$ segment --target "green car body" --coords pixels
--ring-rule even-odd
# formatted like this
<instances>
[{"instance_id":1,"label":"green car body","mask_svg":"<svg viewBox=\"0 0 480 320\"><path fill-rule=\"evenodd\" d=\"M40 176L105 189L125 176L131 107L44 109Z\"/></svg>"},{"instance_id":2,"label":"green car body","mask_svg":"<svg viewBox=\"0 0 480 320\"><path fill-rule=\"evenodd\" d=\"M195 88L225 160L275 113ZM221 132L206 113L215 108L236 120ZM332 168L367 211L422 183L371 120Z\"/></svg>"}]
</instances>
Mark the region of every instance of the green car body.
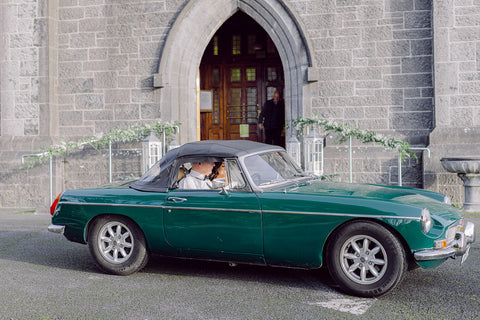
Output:
<instances>
[{"instance_id":1,"label":"green car body","mask_svg":"<svg viewBox=\"0 0 480 320\"><path fill-rule=\"evenodd\" d=\"M283 149L246 141L246 147L231 151L231 153L209 151L208 156L224 160L231 172L236 165L237 175L243 181L239 189L224 187L210 190L181 190L175 186L180 159L189 160L203 152L179 152L157 170L170 177L153 188L136 183L84 190L65 190L52 208L53 213L50 231L63 233L68 240L87 244L93 226L99 217L125 217L140 229L148 252L177 257L209 259L238 263L318 269L330 259L326 248L335 247L332 240L348 226L354 227L357 222L368 227L369 223L391 234L404 250L406 261L426 268L437 266L450 257L463 256L474 240L473 224L468 223L468 233L460 212L450 205L439 200L443 195L418 189L327 182L301 175L263 186L256 182L252 170L246 165L251 155L273 152L274 156L284 155ZM345 291L364 296L377 296L390 291L393 287L379 289L359 280ZM245 145L245 142L196 142L203 148L216 143L222 146ZM358 285L369 285L365 292ZM105 271L122 274L99 266ZM382 270L383 261L377 269ZM230 172L229 181L234 181ZM421 224L430 223L428 228Z\"/></svg>"}]
</instances>

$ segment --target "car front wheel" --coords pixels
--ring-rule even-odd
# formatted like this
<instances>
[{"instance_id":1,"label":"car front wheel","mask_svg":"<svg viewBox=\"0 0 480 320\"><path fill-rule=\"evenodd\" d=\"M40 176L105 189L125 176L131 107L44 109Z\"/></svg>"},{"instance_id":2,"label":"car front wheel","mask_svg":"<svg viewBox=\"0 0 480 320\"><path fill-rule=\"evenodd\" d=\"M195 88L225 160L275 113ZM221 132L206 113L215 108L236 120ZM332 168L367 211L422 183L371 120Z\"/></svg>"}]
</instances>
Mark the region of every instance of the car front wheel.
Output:
<instances>
[{"instance_id":1,"label":"car front wheel","mask_svg":"<svg viewBox=\"0 0 480 320\"><path fill-rule=\"evenodd\" d=\"M331 276L341 288L348 293L364 297L375 297L383 295L389 292L401 282L408 267L405 250L397 238L386 228L376 223L369 221L356 221L343 226L334 234L327 247L327 266Z\"/></svg>"},{"instance_id":2,"label":"car front wheel","mask_svg":"<svg viewBox=\"0 0 480 320\"><path fill-rule=\"evenodd\" d=\"M127 218L119 216L103 216L94 221L88 233L88 243L91 254L99 268L103 271L107 273L119 275L128 275L136 272L142 269L146 264L148 260L148 251L146 245L146 241L143 233L137 225Z\"/></svg>"}]
</instances>

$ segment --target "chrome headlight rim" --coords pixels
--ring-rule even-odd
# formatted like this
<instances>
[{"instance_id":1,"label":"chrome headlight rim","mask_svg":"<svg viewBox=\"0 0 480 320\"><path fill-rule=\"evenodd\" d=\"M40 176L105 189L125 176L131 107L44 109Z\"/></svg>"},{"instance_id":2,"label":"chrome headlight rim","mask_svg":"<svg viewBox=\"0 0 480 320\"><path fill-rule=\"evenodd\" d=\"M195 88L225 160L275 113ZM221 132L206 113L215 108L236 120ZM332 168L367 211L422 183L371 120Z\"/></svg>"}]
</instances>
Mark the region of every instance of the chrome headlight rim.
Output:
<instances>
[{"instance_id":1,"label":"chrome headlight rim","mask_svg":"<svg viewBox=\"0 0 480 320\"><path fill-rule=\"evenodd\" d=\"M421 214L421 227L424 234L429 234L427 233L431 230L432 224L431 214L427 208L423 208Z\"/></svg>"}]
</instances>

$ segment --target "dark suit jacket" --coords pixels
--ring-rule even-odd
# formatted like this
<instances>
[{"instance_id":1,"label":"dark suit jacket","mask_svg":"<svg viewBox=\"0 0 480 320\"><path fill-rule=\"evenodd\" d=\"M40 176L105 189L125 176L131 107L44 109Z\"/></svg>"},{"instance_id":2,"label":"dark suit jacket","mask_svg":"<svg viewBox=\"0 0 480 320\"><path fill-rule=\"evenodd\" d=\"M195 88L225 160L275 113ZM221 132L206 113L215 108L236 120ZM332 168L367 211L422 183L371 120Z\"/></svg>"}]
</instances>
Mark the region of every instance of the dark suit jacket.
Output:
<instances>
[{"instance_id":1,"label":"dark suit jacket","mask_svg":"<svg viewBox=\"0 0 480 320\"><path fill-rule=\"evenodd\" d=\"M280 100L276 106L272 100L265 101L265 103L259 116L258 122L264 125L265 129L278 128L283 128L285 119L285 109L283 100Z\"/></svg>"}]
</instances>

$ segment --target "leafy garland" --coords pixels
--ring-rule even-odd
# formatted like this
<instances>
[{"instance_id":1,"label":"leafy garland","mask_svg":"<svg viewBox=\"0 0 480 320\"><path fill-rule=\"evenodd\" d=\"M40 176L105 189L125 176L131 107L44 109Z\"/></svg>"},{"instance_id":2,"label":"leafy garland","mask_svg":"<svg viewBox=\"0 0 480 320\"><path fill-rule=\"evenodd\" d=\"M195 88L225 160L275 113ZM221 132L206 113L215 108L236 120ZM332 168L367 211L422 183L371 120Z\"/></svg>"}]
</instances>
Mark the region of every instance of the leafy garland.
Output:
<instances>
[{"instance_id":1,"label":"leafy garland","mask_svg":"<svg viewBox=\"0 0 480 320\"><path fill-rule=\"evenodd\" d=\"M130 142L143 140L148 135L152 132L157 135L161 135L164 131L167 137L174 134L181 123L177 121L170 123L163 123L156 121L151 124L146 124L138 126L133 126L123 130L115 128L109 133L98 138L86 138L79 141L62 142L61 144L41 149L43 151L31 156L35 156L35 161L29 161L26 167L29 168L39 165L51 159L56 156L62 156L76 149L79 149L89 145L96 149L100 149L106 147L109 143L120 142Z\"/></svg>"},{"instance_id":2,"label":"leafy garland","mask_svg":"<svg viewBox=\"0 0 480 320\"><path fill-rule=\"evenodd\" d=\"M410 144L403 140L392 137L389 137L378 134L374 131L370 130L362 130L355 128L351 128L346 124L340 124L334 121L316 117L312 118L303 118L299 117L299 118L292 120L292 125L302 133L305 132L305 128L316 126L322 126L326 132L335 133L338 137L338 143L342 143L346 141L351 137L359 140L363 143L378 143L384 146L384 147L393 149L399 152L402 161L410 157L417 159L417 156L410 149Z\"/></svg>"}]
</instances>

